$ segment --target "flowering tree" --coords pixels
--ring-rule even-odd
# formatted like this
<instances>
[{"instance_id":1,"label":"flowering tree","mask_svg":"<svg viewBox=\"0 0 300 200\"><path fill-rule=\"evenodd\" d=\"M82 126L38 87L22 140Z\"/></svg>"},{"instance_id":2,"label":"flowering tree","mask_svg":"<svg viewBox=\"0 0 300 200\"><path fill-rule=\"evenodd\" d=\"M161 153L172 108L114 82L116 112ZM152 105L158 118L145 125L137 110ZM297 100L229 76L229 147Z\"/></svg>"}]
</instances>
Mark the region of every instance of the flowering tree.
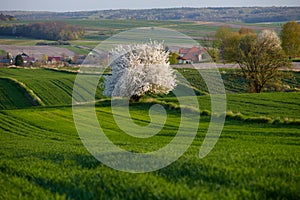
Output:
<instances>
[{"instance_id":1,"label":"flowering tree","mask_svg":"<svg viewBox=\"0 0 300 200\"><path fill-rule=\"evenodd\" d=\"M161 93L166 94L173 90L176 86L175 79L176 77L172 69L169 64L169 52L165 52L163 43L151 41L143 44L121 45L119 46L112 51L113 61L111 64L112 75L106 78L105 85L104 95L112 97L130 97L131 100L138 101L141 97L147 93L151 93L156 94Z\"/></svg>"},{"instance_id":2,"label":"flowering tree","mask_svg":"<svg viewBox=\"0 0 300 200\"><path fill-rule=\"evenodd\" d=\"M261 93L267 84L271 82L276 82L280 81L282 75L279 70L279 68L284 67L289 67L290 65L281 47L280 39L274 31L270 30L263 30L258 36L252 35L246 36L240 40L235 60L239 65L241 69L243 74L247 81L251 92Z\"/></svg>"}]
</instances>

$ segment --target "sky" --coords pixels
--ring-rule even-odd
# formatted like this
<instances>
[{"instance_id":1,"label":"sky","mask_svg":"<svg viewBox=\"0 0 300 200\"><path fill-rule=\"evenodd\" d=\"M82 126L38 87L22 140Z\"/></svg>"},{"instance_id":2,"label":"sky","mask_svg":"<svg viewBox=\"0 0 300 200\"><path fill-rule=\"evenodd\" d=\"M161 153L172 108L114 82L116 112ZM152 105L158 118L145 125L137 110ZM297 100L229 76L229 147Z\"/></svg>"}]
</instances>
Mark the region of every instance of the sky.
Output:
<instances>
[{"instance_id":1,"label":"sky","mask_svg":"<svg viewBox=\"0 0 300 200\"><path fill-rule=\"evenodd\" d=\"M259 6L300 6L300 0L226 0L228 1L220 0L153 0L149 1L137 0L85 0L46 0L48 1L40 0L0 0L0 10L16 10L39 11L56 11L60 12L65 11L77 11L96 10L119 9L136 9L159 8L186 7L222 7Z\"/></svg>"}]
</instances>

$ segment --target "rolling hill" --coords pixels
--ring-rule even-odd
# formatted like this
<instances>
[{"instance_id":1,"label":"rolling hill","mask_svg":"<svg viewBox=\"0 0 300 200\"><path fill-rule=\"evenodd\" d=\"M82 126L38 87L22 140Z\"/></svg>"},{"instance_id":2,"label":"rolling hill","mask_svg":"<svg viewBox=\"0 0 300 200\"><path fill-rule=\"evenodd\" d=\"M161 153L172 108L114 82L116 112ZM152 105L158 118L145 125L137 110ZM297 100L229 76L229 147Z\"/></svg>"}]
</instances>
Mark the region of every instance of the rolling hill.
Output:
<instances>
[{"instance_id":1,"label":"rolling hill","mask_svg":"<svg viewBox=\"0 0 300 200\"><path fill-rule=\"evenodd\" d=\"M210 116L202 116L195 139L185 153L177 160L165 168L150 173L130 173L118 171L108 167L93 157L82 143L75 126L71 104L72 87L76 74L42 69L0 69L0 191L0 199L78 199L82 200L95 199L231 199L300 199L299 186L300 160L299 123L271 123L259 121L236 120L232 118L227 119L220 138L212 151L204 159L199 159L199 150L209 126ZM163 128L155 136L148 138L138 138L128 135L125 131L120 129L114 118L109 101L99 101L94 109L99 123L107 136L112 142L123 150L138 153L155 151L169 144L176 136L181 120L181 113L176 109L168 109L168 103L166 106L167 118ZM299 111L300 93L294 92L286 93L282 92L258 94L248 94L242 90L235 94L238 87L228 87L232 84L227 84L227 92L234 88L227 96L228 109L235 113L240 112L247 116L266 116L273 119L281 118L287 122L286 118L300 119ZM152 104L159 101L146 101L130 105L130 113L135 123L144 126L150 123L149 109ZM209 95L198 96L201 109L210 109ZM27 96L30 90L39 97L42 104L35 106L29 101ZM171 96L151 97L172 104L177 100ZM90 105L78 105L82 112L90 112ZM183 136L189 136L193 124L188 124ZM189 72L185 74L191 81L195 76ZM97 99L103 98L100 89L97 93ZM181 144L177 143L174 150L181 148ZM195 84L200 91L202 84ZM82 123L88 129L91 125ZM88 74L86 84L90 83ZM161 117L154 113L153 117ZM202 80L198 78L193 83ZM186 121L191 120L192 115Z\"/></svg>"}]
</instances>

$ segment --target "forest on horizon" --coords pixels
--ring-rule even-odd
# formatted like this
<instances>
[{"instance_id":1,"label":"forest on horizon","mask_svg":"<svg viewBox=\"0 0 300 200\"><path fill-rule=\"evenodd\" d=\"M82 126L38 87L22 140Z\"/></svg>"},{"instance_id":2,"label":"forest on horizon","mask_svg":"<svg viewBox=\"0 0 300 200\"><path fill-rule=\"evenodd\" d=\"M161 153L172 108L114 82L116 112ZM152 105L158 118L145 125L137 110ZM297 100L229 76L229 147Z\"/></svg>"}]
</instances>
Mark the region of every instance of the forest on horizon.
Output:
<instances>
[{"instance_id":1,"label":"forest on horizon","mask_svg":"<svg viewBox=\"0 0 300 200\"><path fill-rule=\"evenodd\" d=\"M59 12L37 11L0 11L2 13L6 15L11 15L15 17L19 20L37 20L70 19L113 19L117 20L122 19L149 20L171 20L194 21L233 22L253 23L287 21L296 21L300 20L300 7L226 7L192 8L172 8L150 9L136 9L132 10L130 9L108 10L83 11L71 12Z\"/></svg>"}]
</instances>

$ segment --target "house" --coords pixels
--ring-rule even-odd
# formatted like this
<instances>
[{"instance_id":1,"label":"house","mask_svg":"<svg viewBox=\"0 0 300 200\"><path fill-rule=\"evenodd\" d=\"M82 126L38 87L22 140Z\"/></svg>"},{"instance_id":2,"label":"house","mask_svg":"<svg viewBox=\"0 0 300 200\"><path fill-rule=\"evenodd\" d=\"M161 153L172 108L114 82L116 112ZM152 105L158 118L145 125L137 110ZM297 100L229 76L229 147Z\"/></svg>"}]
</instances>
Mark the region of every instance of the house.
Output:
<instances>
[{"instance_id":1,"label":"house","mask_svg":"<svg viewBox=\"0 0 300 200\"><path fill-rule=\"evenodd\" d=\"M206 51L205 49L201 49L197 47L194 47L190 48L181 48L179 51L179 64L189 64L198 63L203 59L202 56Z\"/></svg>"},{"instance_id":2,"label":"house","mask_svg":"<svg viewBox=\"0 0 300 200\"><path fill-rule=\"evenodd\" d=\"M29 63L34 63L35 62L35 58L34 57L30 57L30 56L23 52L21 55L23 59L24 64Z\"/></svg>"},{"instance_id":3,"label":"house","mask_svg":"<svg viewBox=\"0 0 300 200\"><path fill-rule=\"evenodd\" d=\"M61 57L49 56L48 59L48 63L53 64L54 64L58 63L62 61Z\"/></svg>"}]
</instances>

